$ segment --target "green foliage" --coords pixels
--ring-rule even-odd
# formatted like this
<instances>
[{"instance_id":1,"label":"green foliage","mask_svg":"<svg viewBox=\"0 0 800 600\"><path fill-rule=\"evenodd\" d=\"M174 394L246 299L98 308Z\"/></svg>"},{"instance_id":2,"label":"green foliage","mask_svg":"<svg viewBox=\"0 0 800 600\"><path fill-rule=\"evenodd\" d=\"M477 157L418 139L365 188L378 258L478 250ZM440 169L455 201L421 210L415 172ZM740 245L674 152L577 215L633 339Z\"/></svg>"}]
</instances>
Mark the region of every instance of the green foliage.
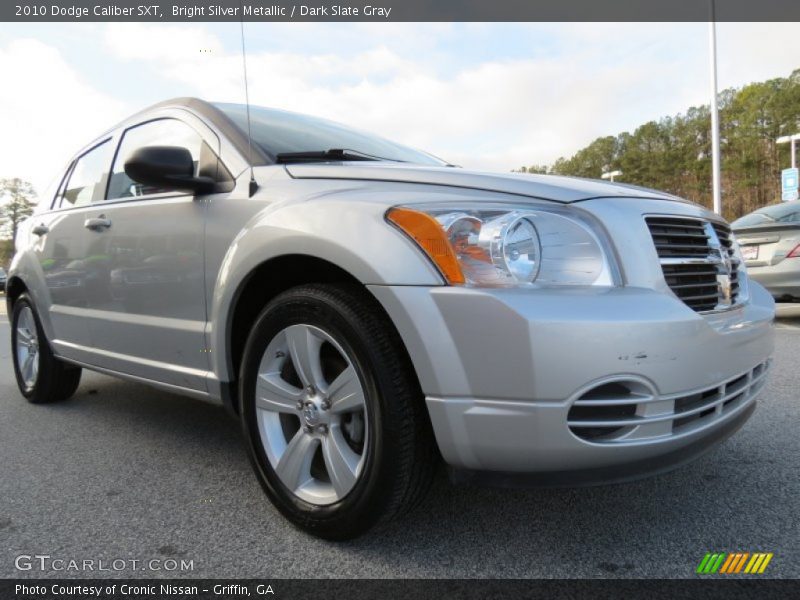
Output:
<instances>
[{"instance_id":1,"label":"green foliage","mask_svg":"<svg viewBox=\"0 0 800 600\"><path fill-rule=\"evenodd\" d=\"M542 172L592 178L599 178L603 171L620 170L624 173L617 181L660 189L696 201L708 207L712 206L710 112L708 105L688 109L686 113L643 124L633 132L598 138L569 158L560 158L550 167L523 167L519 172ZM780 170L789 166L789 145L777 146L774 141L779 136L797 133L800 129L800 68L786 78L779 78L721 92L719 99L720 106L723 208L725 218L733 219L757 208L780 200Z\"/></svg>"},{"instance_id":2,"label":"green foliage","mask_svg":"<svg viewBox=\"0 0 800 600\"><path fill-rule=\"evenodd\" d=\"M31 184L18 178L0 179L0 228L6 238L15 239L19 224L26 218L32 214L35 206L34 198L35 192Z\"/></svg>"},{"instance_id":3,"label":"green foliage","mask_svg":"<svg viewBox=\"0 0 800 600\"><path fill-rule=\"evenodd\" d=\"M548 167L545 165L533 165L528 167L523 166L518 170L512 170L512 172L524 173L535 174L548 174Z\"/></svg>"},{"instance_id":4,"label":"green foliage","mask_svg":"<svg viewBox=\"0 0 800 600\"><path fill-rule=\"evenodd\" d=\"M0 267L7 269L15 252L13 240L9 239L0 239Z\"/></svg>"}]
</instances>

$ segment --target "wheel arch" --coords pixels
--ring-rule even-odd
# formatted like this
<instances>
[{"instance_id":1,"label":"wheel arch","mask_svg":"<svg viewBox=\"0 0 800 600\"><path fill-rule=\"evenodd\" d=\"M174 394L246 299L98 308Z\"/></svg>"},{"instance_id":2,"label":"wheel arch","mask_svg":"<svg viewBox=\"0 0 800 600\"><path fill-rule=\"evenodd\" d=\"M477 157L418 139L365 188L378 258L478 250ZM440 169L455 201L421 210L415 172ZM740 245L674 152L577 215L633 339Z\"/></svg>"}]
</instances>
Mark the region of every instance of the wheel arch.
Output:
<instances>
[{"instance_id":1,"label":"wheel arch","mask_svg":"<svg viewBox=\"0 0 800 600\"><path fill-rule=\"evenodd\" d=\"M48 340L55 339L50 314L50 309L52 302L50 291L47 286L45 271L35 253L31 248L23 248L16 251L8 271L8 279L6 285L6 304L9 317L10 317L13 306L21 294L25 293L29 294L34 304L41 325ZM16 247L20 247L19 240Z\"/></svg>"},{"instance_id":2,"label":"wheel arch","mask_svg":"<svg viewBox=\"0 0 800 600\"><path fill-rule=\"evenodd\" d=\"M234 293L229 308L224 316L224 356L227 378L220 382L222 399L227 408L235 414L240 414L237 389L239 370L248 333L251 326L266 304L282 292L300 285L312 283L321 283L357 286L369 296L394 330L398 338L402 340L395 324L379 300L371 293L366 285L346 269L318 256L302 254L288 254L270 258L260 263L241 280ZM417 376L404 341L401 350Z\"/></svg>"},{"instance_id":3,"label":"wheel arch","mask_svg":"<svg viewBox=\"0 0 800 600\"><path fill-rule=\"evenodd\" d=\"M21 277L17 276L13 276L8 279L5 292L7 308L10 315L13 305L22 293L26 292L28 289Z\"/></svg>"}]
</instances>

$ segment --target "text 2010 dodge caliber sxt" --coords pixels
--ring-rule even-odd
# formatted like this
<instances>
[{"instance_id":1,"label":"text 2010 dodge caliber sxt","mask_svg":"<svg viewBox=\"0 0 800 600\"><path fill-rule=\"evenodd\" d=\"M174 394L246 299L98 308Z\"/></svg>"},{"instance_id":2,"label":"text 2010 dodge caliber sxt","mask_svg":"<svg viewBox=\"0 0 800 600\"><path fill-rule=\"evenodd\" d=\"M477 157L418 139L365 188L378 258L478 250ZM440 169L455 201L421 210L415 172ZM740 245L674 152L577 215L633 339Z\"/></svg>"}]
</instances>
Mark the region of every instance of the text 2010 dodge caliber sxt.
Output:
<instances>
[{"instance_id":1,"label":"text 2010 dodge caliber sxt","mask_svg":"<svg viewBox=\"0 0 800 600\"><path fill-rule=\"evenodd\" d=\"M732 433L750 417L770 365L774 303L769 293L748 278L736 242L722 218L694 204L657 191L562 177L488 174L457 169L429 155L335 123L278 110L251 107L251 144L245 106L179 99L153 106L110 130L78 152L21 230L7 284L14 362L19 389L33 403L69 398L86 368L225 403L241 421L254 469L269 498L289 520L315 535L335 539L352 537L414 505L422 496L441 457L461 476L505 480L518 477L546 483L608 482L660 471L690 459Z\"/></svg>"}]
</instances>

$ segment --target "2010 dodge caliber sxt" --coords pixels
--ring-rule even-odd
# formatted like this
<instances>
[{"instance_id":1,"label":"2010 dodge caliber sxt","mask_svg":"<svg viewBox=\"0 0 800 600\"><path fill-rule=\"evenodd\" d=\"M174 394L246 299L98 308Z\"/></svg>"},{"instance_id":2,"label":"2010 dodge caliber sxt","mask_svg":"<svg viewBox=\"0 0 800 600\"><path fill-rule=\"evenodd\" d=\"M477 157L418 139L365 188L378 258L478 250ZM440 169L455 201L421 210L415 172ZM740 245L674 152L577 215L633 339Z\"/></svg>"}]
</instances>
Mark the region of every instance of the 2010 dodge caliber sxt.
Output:
<instances>
[{"instance_id":1,"label":"2010 dodge caliber sxt","mask_svg":"<svg viewBox=\"0 0 800 600\"><path fill-rule=\"evenodd\" d=\"M35 403L60 401L75 393L83 367L224 403L241 421L253 467L268 497L289 520L315 535L333 539L351 538L415 505L442 459L461 477L566 484L618 481L675 467L721 441L749 419L770 365L774 303L769 293L748 278L735 238L722 218L690 202L653 190L552 176L486 174L455 168L425 153L321 119L257 107L246 106L179 99L153 106L113 128L78 152L20 232L7 286L16 379L24 396Z\"/></svg>"}]
</instances>

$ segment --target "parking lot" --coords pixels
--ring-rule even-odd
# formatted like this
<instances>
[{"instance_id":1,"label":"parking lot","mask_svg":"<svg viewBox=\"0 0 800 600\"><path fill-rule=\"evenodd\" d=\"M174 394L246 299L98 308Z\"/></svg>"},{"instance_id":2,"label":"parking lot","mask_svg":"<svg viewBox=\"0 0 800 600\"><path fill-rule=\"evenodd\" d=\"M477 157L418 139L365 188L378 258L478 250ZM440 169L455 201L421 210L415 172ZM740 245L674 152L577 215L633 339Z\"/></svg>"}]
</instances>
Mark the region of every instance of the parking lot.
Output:
<instances>
[{"instance_id":1,"label":"parking lot","mask_svg":"<svg viewBox=\"0 0 800 600\"><path fill-rule=\"evenodd\" d=\"M453 487L441 475L424 505L403 520L356 541L336 544L314 539L294 529L270 506L250 470L236 424L217 406L86 372L75 399L58 405L36 406L25 403L15 387L9 348L9 325L4 315L0 321L0 577L98 576L93 572L17 571L13 563L19 554L44 554L67 560L186 559L193 569L183 573L126 569L119 576L274 577L689 577L707 551L774 552L767 574L776 577L800 577L800 538L797 534L800 505L800 450L798 392L800 385L800 305L780 308L773 373L754 416L737 435L695 462L671 473L634 483L596 488L517 490Z\"/></svg>"}]
</instances>

